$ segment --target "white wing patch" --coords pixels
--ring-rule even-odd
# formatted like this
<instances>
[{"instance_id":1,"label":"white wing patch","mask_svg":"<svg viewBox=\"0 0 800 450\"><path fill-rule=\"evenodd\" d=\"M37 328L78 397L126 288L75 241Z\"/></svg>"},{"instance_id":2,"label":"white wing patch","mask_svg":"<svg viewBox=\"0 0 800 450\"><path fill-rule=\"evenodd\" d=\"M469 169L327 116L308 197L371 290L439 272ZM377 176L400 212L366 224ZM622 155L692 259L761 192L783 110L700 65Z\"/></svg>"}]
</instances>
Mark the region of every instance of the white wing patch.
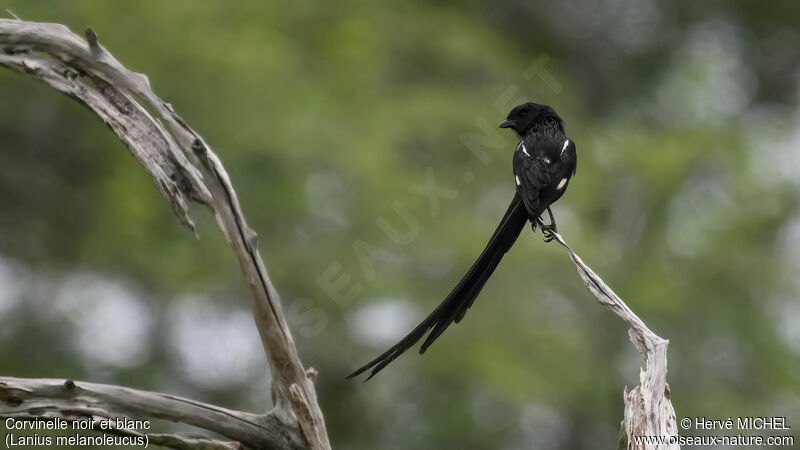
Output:
<instances>
[{"instance_id":1,"label":"white wing patch","mask_svg":"<svg viewBox=\"0 0 800 450\"><path fill-rule=\"evenodd\" d=\"M568 178L563 178L559 183L557 187L557 190L561 190L566 184L568 180Z\"/></svg>"},{"instance_id":2,"label":"white wing patch","mask_svg":"<svg viewBox=\"0 0 800 450\"><path fill-rule=\"evenodd\" d=\"M520 181L519 177L515 175L516 186L517 185L519 186L520 185Z\"/></svg>"},{"instance_id":3,"label":"white wing patch","mask_svg":"<svg viewBox=\"0 0 800 450\"><path fill-rule=\"evenodd\" d=\"M525 155L529 157L531 156L528 152L523 142L522 146L522 150Z\"/></svg>"},{"instance_id":4,"label":"white wing patch","mask_svg":"<svg viewBox=\"0 0 800 450\"><path fill-rule=\"evenodd\" d=\"M566 149L569 144L569 139L566 139L564 143L562 148L561 153L563 156L563 153Z\"/></svg>"}]
</instances>

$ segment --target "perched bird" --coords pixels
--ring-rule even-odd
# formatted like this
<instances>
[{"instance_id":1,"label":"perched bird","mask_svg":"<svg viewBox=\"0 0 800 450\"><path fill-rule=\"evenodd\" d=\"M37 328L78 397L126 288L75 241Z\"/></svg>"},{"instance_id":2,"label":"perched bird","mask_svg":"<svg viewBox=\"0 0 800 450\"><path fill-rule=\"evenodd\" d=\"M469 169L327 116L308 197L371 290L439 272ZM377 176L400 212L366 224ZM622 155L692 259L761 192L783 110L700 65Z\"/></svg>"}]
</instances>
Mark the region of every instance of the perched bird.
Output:
<instances>
[{"instance_id":1,"label":"perched bird","mask_svg":"<svg viewBox=\"0 0 800 450\"><path fill-rule=\"evenodd\" d=\"M347 380L371 369L368 380L430 332L420 349L420 355L454 322L460 322L504 255L511 247L529 220L535 232L537 224L541 227L547 241L552 240L551 231L556 231L556 225L549 206L562 196L576 170L577 157L575 144L565 134L563 121L551 107L534 103L525 103L512 109L499 128L512 128L520 138L513 155L513 169L516 192L498 227L477 260L441 304L421 323L399 342L369 363L348 375ZM551 223L546 225L541 217L546 210Z\"/></svg>"}]
</instances>

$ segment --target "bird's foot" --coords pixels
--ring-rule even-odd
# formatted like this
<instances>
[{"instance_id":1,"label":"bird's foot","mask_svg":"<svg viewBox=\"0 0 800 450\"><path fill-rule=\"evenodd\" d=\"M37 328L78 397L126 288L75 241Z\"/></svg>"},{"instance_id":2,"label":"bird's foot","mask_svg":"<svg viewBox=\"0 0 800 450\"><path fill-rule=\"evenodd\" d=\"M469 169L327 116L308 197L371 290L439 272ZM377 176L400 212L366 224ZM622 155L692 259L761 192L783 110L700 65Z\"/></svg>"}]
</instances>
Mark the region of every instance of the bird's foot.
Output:
<instances>
[{"instance_id":1,"label":"bird's foot","mask_svg":"<svg viewBox=\"0 0 800 450\"><path fill-rule=\"evenodd\" d=\"M550 242L555 239L553 233L557 233L557 227L552 215L550 215L551 220L551 224L545 224L540 216L536 222L539 226L544 236L544 242ZM536 224L533 224L534 232L535 230Z\"/></svg>"},{"instance_id":2,"label":"bird's foot","mask_svg":"<svg viewBox=\"0 0 800 450\"><path fill-rule=\"evenodd\" d=\"M551 242L555 238L553 233L557 233L557 228L555 224L551 224L549 225L541 225L541 229L544 236L544 242Z\"/></svg>"},{"instance_id":3,"label":"bird's foot","mask_svg":"<svg viewBox=\"0 0 800 450\"><path fill-rule=\"evenodd\" d=\"M542 222L541 227L542 231L545 236L545 242L551 242L554 238L554 234L558 233L556 224L554 216L550 207L548 205L547 210L550 221L550 225L544 225Z\"/></svg>"}]
</instances>

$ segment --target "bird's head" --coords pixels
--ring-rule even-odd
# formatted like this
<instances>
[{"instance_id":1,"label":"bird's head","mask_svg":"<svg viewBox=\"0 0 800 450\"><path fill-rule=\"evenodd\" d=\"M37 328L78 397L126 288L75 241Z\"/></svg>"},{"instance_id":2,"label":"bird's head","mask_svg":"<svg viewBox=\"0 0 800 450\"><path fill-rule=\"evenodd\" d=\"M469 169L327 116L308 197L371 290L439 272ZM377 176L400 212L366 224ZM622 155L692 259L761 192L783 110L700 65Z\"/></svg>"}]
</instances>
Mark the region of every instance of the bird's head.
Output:
<instances>
[{"instance_id":1,"label":"bird's head","mask_svg":"<svg viewBox=\"0 0 800 450\"><path fill-rule=\"evenodd\" d=\"M511 128L521 136L524 136L530 130L538 125L544 125L553 124L559 127L563 127L563 121L551 107L530 102L515 106L509 113L506 119L500 124L499 128Z\"/></svg>"}]
</instances>

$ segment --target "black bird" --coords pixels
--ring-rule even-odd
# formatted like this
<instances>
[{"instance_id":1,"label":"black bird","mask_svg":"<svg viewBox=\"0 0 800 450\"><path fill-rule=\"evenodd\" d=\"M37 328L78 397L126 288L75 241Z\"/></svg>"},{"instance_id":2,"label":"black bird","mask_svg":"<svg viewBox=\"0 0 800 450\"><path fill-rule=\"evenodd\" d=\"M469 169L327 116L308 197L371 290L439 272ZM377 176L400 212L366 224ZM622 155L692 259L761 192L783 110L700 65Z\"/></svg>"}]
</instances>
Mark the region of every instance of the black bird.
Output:
<instances>
[{"instance_id":1,"label":"black bird","mask_svg":"<svg viewBox=\"0 0 800 450\"><path fill-rule=\"evenodd\" d=\"M399 342L369 363L348 375L346 380L372 369L367 381L400 355L418 342L428 331L432 330L420 348L420 355L441 335L450 324L460 322L504 255L511 247L529 220L535 232L537 224L541 227L547 241L552 240L551 231L556 231L556 225L549 206L562 196L576 170L577 157L575 144L565 136L563 121L551 107L534 103L525 103L512 109L499 128L512 128L521 138L513 154L513 169L516 192L504 216L481 255L441 304L421 323ZM549 216L550 224L545 225L541 217L546 210Z\"/></svg>"}]
</instances>

